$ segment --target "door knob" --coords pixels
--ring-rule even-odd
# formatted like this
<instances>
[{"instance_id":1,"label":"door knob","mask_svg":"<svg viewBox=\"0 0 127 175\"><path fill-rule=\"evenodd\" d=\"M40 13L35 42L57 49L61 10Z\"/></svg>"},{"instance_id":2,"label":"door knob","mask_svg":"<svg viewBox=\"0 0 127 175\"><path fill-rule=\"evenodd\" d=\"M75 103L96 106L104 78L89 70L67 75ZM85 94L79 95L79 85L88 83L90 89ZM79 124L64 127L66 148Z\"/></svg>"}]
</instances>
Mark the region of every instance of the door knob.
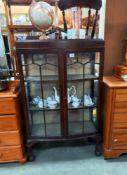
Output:
<instances>
[{"instance_id":1,"label":"door knob","mask_svg":"<svg viewBox=\"0 0 127 175\"><path fill-rule=\"evenodd\" d=\"M114 142L118 142L118 139L114 139Z\"/></svg>"}]
</instances>

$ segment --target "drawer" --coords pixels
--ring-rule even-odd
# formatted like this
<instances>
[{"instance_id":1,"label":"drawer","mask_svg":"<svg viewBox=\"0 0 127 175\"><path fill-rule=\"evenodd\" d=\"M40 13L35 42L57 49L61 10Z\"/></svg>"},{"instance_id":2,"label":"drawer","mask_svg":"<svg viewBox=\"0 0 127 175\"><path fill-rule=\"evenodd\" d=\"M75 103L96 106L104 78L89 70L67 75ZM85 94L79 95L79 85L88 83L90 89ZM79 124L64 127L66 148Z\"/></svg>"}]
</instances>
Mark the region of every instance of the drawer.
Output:
<instances>
[{"instance_id":1,"label":"drawer","mask_svg":"<svg viewBox=\"0 0 127 175\"><path fill-rule=\"evenodd\" d=\"M115 100L117 102L127 102L127 89L116 89L115 93L116 91L116 95Z\"/></svg>"},{"instance_id":2,"label":"drawer","mask_svg":"<svg viewBox=\"0 0 127 175\"><path fill-rule=\"evenodd\" d=\"M121 122L123 123L119 122L113 122L113 128L116 129L114 128L122 129L126 129L127 127L127 122Z\"/></svg>"},{"instance_id":3,"label":"drawer","mask_svg":"<svg viewBox=\"0 0 127 175\"><path fill-rule=\"evenodd\" d=\"M127 94L127 89L126 88L124 89L116 89L116 94Z\"/></svg>"},{"instance_id":4,"label":"drawer","mask_svg":"<svg viewBox=\"0 0 127 175\"><path fill-rule=\"evenodd\" d=\"M15 114L16 113L16 109L15 102L14 98L0 98L0 115L3 114Z\"/></svg>"},{"instance_id":5,"label":"drawer","mask_svg":"<svg viewBox=\"0 0 127 175\"><path fill-rule=\"evenodd\" d=\"M19 131L11 131L7 132L0 132L0 146L11 146L14 145L12 146L16 145L20 145L20 138Z\"/></svg>"},{"instance_id":6,"label":"drawer","mask_svg":"<svg viewBox=\"0 0 127 175\"><path fill-rule=\"evenodd\" d=\"M118 110L121 109L119 110L123 109L127 109L127 102L115 102L114 107L117 113L117 109Z\"/></svg>"},{"instance_id":7,"label":"drawer","mask_svg":"<svg viewBox=\"0 0 127 175\"><path fill-rule=\"evenodd\" d=\"M121 128L125 127L124 128L126 127L127 129L127 103L125 102L116 102L114 106L114 110L113 113L114 111L113 116L113 126L117 126L117 127Z\"/></svg>"},{"instance_id":8,"label":"drawer","mask_svg":"<svg viewBox=\"0 0 127 175\"><path fill-rule=\"evenodd\" d=\"M124 107L118 107L114 109L114 113L127 113L127 106L126 108Z\"/></svg>"},{"instance_id":9,"label":"drawer","mask_svg":"<svg viewBox=\"0 0 127 175\"><path fill-rule=\"evenodd\" d=\"M127 129L115 129L117 130L113 130L112 134L113 132L112 137L112 148L114 149L118 149L116 148L121 149L125 149L126 148L127 150Z\"/></svg>"},{"instance_id":10,"label":"drawer","mask_svg":"<svg viewBox=\"0 0 127 175\"><path fill-rule=\"evenodd\" d=\"M21 146L11 146L9 147L0 147L0 162L3 162L6 161L4 162L9 161L15 161L19 160L23 158Z\"/></svg>"},{"instance_id":11,"label":"drawer","mask_svg":"<svg viewBox=\"0 0 127 175\"><path fill-rule=\"evenodd\" d=\"M14 131L18 129L16 116L14 115L3 115L5 116L1 115L0 118L0 132L3 131Z\"/></svg>"},{"instance_id":12,"label":"drawer","mask_svg":"<svg viewBox=\"0 0 127 175\"><path fill-rule=\"evenodd\" d=\"M116 123L127 123L127 113L115 113L113 114L114 116L113 122Z\"/></svg>"}]
</instances>

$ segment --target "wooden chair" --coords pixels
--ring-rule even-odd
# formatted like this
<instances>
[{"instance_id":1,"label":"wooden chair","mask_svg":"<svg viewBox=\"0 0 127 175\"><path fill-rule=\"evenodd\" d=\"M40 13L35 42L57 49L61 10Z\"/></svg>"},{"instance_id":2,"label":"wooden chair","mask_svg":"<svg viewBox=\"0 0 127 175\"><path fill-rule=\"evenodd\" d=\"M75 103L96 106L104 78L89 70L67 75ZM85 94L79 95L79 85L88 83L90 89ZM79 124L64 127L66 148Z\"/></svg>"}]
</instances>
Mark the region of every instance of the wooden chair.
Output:
<instances>
[{"instance_id":1,"label":"wooden chair","mask_svg":"<svg viewBox=\"0 0 127 175\"><path fill-rule=\"evenodd\" d=\"M90 27L91 13L91 9L94 9L95 11L93 22L92 29L90 33L91 33L90 37L93 38L94 38L94 34L95 34L96 27L98 16L98 12L100 9L102 5L102 0L59 0L58 5L58 6L62 12L63 16L63 20L65 33L66 31L67 33L67 25L65 15L65 10L68 9L72 8L73 7L87 8L89 9L88 12L88 18L86 28L86 37L88 36Z\"/></svg>"}]
</instances>

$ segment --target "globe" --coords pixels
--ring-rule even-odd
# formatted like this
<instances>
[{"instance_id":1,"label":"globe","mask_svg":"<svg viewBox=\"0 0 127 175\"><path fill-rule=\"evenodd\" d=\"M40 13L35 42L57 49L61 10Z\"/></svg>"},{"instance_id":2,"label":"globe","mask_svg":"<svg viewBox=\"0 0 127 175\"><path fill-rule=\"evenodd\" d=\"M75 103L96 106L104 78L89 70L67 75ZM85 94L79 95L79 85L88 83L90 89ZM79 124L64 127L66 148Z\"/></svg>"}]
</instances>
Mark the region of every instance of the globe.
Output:
<instances>
[{"instance_id":1,"label":"globe","mask_svg":"<svg viewBox=\"0 0 127 175\"><path fill-rule=\"evenodd\" d=\"M44 31L50 29L51 25L52 26L54 18L54 12L52 6L51 6L47 3L43 1L38 1L40 2L32 2L31 6L30 4L29 13L29 17L32 24L37 28L42 31Z\"/></svg>"}]
</instances>

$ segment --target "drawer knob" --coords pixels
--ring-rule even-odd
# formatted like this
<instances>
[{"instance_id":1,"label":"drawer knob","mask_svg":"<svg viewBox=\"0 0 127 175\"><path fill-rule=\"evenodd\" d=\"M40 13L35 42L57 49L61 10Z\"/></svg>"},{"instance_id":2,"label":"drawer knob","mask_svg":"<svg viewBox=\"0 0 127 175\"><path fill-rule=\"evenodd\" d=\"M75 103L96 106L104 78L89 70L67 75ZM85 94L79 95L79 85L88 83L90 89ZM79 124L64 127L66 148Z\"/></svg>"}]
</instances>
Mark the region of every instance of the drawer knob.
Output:
<instances>
[{"instance_id":1,"label":"drawer knob","mask_svg":"<svg viewBox=\"0 0 127 175\"><path fill-rule=\"evenodd\" d=\"M118 142L118 139L114 139L114 142Z\"/></svg>"}]
</instances>

